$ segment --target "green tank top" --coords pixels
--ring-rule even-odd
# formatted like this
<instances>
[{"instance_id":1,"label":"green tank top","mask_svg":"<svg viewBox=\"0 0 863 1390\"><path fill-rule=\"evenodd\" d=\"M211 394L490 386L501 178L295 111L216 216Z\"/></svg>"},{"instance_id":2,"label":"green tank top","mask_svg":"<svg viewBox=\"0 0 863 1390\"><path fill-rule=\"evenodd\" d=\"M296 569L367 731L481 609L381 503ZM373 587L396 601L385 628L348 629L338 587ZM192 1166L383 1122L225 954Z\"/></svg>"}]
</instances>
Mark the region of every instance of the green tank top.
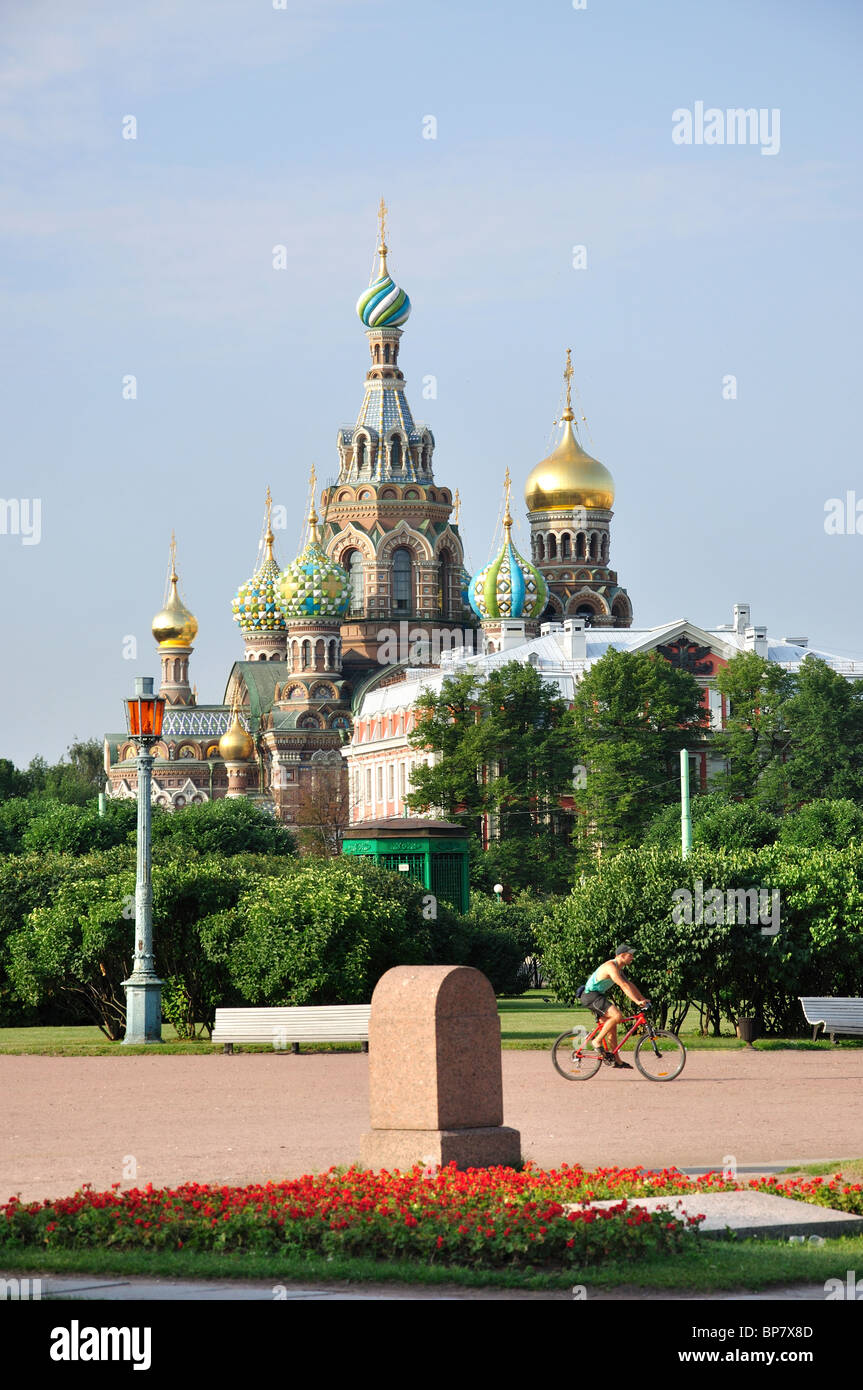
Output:
<instances>
[{"instance_id":1,"label":"green tank top","mask_svg":"<svg viewBox=\"0 0 863 1390\"><path fill-rule=\"evenodd\" d=\"M614 980L610 978L596 979L597 970L602 967L598 967L590 976L585 985L585 993L594 991L603 993L607 993L610 989L614 987Z\"/></svg>"}]
</instances>

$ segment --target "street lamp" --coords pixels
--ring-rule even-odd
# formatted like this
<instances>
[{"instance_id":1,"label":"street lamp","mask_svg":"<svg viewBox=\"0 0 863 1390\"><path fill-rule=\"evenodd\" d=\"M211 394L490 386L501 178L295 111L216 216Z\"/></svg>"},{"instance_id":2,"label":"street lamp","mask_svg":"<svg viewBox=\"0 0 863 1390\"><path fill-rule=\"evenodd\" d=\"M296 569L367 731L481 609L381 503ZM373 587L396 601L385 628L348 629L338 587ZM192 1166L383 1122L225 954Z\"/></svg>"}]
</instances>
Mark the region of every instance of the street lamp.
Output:
<instances>
[{"instance_id":1,"label":"street lamp","mask_svg":"<svg viewBox=\"0 0 863 1390\"><path fill-rule=\"evenodd\" d=\"M493 890L497 898L498 903L500 903L504 889L503 891L503 885L499 883L496 883L493 888Z\"/></svg>"},{"instance_id":2,"label":"street lamp","mask_svg":"<svg viewBox=\"0 0 863 1390\"><path fill-rule=\"evenodd\" d=\"M161 735L165 704L164 698L153 694L153 677L136 677L135 695L125 701L128 733L138 747L137 768L138 797L135 908L135 945L132 974L124 983L127 1005L124 1044L131 1045L161 1043L161 981L155 974L152 935L151 837L151 776L154 759L151 749Z\"/></svg>"}]
</instances>

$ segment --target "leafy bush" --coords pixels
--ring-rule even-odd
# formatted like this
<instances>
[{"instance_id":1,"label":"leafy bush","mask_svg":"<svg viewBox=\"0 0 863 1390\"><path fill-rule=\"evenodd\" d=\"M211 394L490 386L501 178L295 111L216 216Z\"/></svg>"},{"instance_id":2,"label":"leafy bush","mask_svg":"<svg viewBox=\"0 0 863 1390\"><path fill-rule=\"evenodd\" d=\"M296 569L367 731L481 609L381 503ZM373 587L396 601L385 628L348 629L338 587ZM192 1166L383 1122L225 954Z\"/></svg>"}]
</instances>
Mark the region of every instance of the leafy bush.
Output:
<instances>
[{"instance_id":1,"label":"leafy bush","mask_svg":"<svg viewBox=\"0 0 863 1390\"><path fill-rule=\"evenodd\" d=\"M245 853L280 855L293 855L296 851L294 835L287 827L244 798L226 798L170 812L155 808L152 829L154 858L160 849L181 854L194 853L230 856Z\"/></svg>"},{"instance_id":2,"label":"leafy bush","mask_svg":"<svg viewBox=\"0 0 863 1390\"><path fill-rule=\"evenodd\" d=\"M863 848L808 850L776 845L757 850L719 851L696 849L685 861L677 854L655 850L629 850L603 862L597 873L581 881L567 898L558 900L535 927L542 951L544 971L562 1000L573 1004L577 987L625 938L637 948L630 973L677 1027L691 1002L699 1005L716 1034L722 1018L754 1013L760 1033L803 1034L806 1026L797 996L811 994L863 994ZM772 890L779 890L779 929L773 932L773 923L712 921L674 921L675 890L686 889L694 900L699 881L704 890L764 890L769 903Z\"/></svg>"},{"instance_id":3,"label":"leafy bush","mask_svg":"<svg viewBox=\"0 0 863 1390\"><path fill-rule=\"evenodd\" d=\"M111 848L127 841L136 834L137 803L128 801L110 801L103 816L94 805L87 807L55 802L34 816L24 828L21 837L22 851L54 852L78 855Z\"/></svg>"},{"instance_id":4,"label":"leafy bush","mask_svg":"<svg viewBox=\"0 0 863 1390\"><path fill-rule=\"evenodd\" d=\"M783 823L781 819L752 801L732 801L722 793L715 792L694 797L691 802L692 836L693 845L716 849L734 849L759 848L775 842ZM659 812L649 823L643 841L643 847L679 850L681 843L680 805L674 804Z\"/></svg>"},{"instance_id":5,"label":"leafy bush","mask_svg":"<svg viewBox=\"0 0 863 1390\"><path fill-rule=\"evenodd\" d=\"M422 917L423 886L377 867L340 860L314 859L280 880L266 878L253 884L233 909L201 923L201 944L209 959L225 966L235 990L252 1005L367 1003L378 979L391 966L426 962L431 956L429 925Z\"/></svg>"},{"instance_id":6,"label":"leafy bush","mask_svg":"<svg viewBox=\"0 0 863 1390\"><path fill-rule=\"evenodd\" d=\"M855 840L863 839L863 809L848 799L823 799L810 802L786 817L781 823L780 839L783 844L816 848L829 846L843 848Z\"/></svg>"},{"instance_id":7,"label":"leafy bush","mask_svg":"<svg viewBox=\"0 0 863 1390\"><path fill-rule=\"evenodd\" d=\"M56 877L47 902L32 907L6 939L9 977L17 997L29 1006L54 1002L80 1016L81 1012L113 1040L121 1035L125 1021L125 996L122 985L131 971L134 946L134 867L123 867L119 851L107 865L108 856L64 857L76 870ZM200 950L199 921L234 905L251 884L251 875L220 860L197 859L187 864L170 863L153 867L153 916L156 965L165 983L169 1017L184 1036L191 1036L195 1021L211 1027L216 1004L233 1002L228 974Z\"/></svg>"}]
</instances>

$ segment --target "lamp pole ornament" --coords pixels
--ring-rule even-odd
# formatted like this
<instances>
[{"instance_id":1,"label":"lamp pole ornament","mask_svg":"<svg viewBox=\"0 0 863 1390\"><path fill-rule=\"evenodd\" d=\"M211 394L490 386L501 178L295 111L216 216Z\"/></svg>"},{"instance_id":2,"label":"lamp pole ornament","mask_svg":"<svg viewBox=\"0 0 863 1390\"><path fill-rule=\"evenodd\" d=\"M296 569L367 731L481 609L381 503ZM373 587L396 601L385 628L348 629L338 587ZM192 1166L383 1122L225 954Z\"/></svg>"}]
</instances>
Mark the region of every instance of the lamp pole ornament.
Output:
<instances>
[{"instance_id":1,"label":"lamp pole ornament","mask_svg":"<svg viewBox=\"0 0 863 1390\"><path fill-rule=\"evenodd\" d=\"M161 733L165 702L162 697L153 694L153 677L136 677L135 696L126 701L128 732L138 747L137 768L138 797L135 908L135 944L132 973L123 983L126 994L126 1029L123 1041L125 1045L161 1044L161 980L155 972L153 949L151 863L151 781L154 758L152 750Z\"/></svg>"}]
</instances>

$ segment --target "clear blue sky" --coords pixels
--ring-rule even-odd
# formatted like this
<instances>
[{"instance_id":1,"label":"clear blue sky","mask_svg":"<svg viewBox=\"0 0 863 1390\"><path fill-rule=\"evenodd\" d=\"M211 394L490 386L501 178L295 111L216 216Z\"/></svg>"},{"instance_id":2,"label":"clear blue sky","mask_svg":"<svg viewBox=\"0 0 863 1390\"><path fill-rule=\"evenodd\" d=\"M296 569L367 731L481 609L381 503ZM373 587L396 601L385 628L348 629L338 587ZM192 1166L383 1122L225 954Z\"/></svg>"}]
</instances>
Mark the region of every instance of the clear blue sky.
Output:
<instances>
[{"instance_id":1,"label":"clear blue sky","mask_svg":"<svg viewBox=\"0 0 863 1390\"><path fill-rule=\"evenodd\" d=\"M586 0L408 3L385 0L248 0L81 0L76 5L6 0L2 25L0 252L3 425L2 498L41 498L41 544L0 534L3 669L0 756L57 758L70 740L122 726L122 700L137 673L159 673L148 626L162 599L170 531L176 528L183 593L201 625L190 669L202 701L221 699L229 664L243 653L229 601L255 562L266 484L292 516L276 547L283 564L296 552L310 464L325 478L336 470L335 430L357 415L368 351L353 305L369 279L380 194L387 196L392 270L414 303L400 353L414 412L435 430L437 481L462 490L462 530L474 568L486 562L505 468L512 471L526 548L521 484L549 446L566 346L572 346L589 447L618 483L611 557L633 600L637 627L686 616L705 627L729 620L734 601L749 601L754 622L863 658L860 603L863 536L826 536L824 501L863 486L859 439L861 8L850 0L693 4L691 0ZM704 106L780 109L781 150L672 143L672 111ZM123 375L137 376L138 400L121 399ZM288 270L272 269L273 245L288 247ZM422 400L421 378L437 376L438 399ZM738 399L722 400L724 375L738 377ZM138 637L138 661L123 660L123 638ZM587 246L587 270L571 268L575 244ZM125 115L136 116L138 140L121 138ZM426 115L437 118L438 139L422 139Z\"/></svg>"}]
</instances>

